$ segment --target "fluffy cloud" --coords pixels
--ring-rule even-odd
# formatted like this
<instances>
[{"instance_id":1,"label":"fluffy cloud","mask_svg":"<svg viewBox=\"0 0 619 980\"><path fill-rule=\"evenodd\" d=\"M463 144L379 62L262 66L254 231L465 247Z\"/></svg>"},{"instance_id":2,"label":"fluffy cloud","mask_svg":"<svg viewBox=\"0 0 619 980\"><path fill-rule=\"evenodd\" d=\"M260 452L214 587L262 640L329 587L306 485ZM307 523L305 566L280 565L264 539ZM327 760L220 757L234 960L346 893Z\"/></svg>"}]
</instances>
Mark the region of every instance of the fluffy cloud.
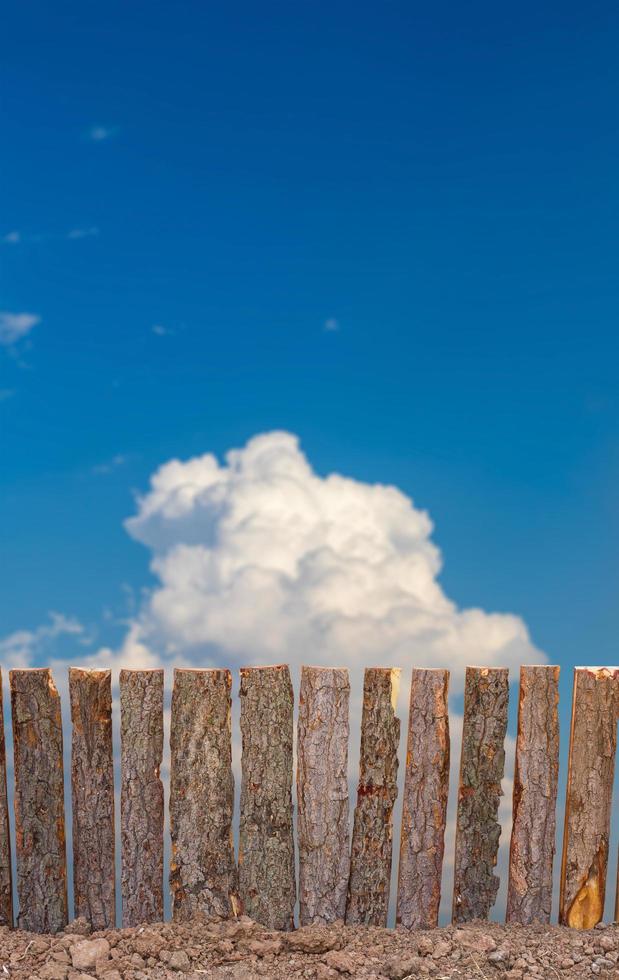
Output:
<instances>
[{"instance_id":1,"label":"fluffy cloud","mask_svg":"<svg viewBox=\"0 0 619 980\"><path fill-rule=\"evenodd\" d=\"M0 642L0 659L6 667L50 664L64 702L66 773L69 769L67 665L114 669L114 714L118 718L117 678L120 667L147 668L161 666L288 662L294 667L306 662L350 666L352 687L349 771L351 802L354 806L358 761L362 667L369 665L439 665L452 669L452 692L462 692L463 668L468 663L508 666L515 681L517 664L546 659L531 643L525 624L518 616L459 608L445 594L439 582L441 555L433 540L431 518L395 487L368 484L335 474L323 478L314 472L291 433L274 432L256 436L242 449L229 452L222 465L211 453L185 461L171 460L154 473L148 492L137 501L137 513L126 522L127 531L150 550L152 570L159 580L129 624L123 643L116 649L93 647L79 621L57 614L37 630L16 632ZM462 717L451 711L452 768L443 889L443 916L448 919L451 896L455 816ZM506 883L506 857L509 838L514 741L508 737L506 775L500 817L503 829L498 869L502 882L496 914L502 913ZM396 877L407 720L408 670L404 674L397 712L402 720L400 795L394 818L394 881ZM53 653L59 637L66 636L80 644L79 657ZM237 784L239 778L238 703L234 698L233 755ZM165 724L169 732L169 696L172 678L168 670ZM166 748L162 773L167 785L168 752Z\"/></svg>"},{"instance_id":2,"label":"fluffy cloud","mask_svg":"<svg viewBox=\"0 0 619 980\"><path fill-rule=\"evenodd\" d=\"M21 339L28 335L35 326L40 323L41 319L39 315L26 312L16 313L4 311L0 313L0 345L5 346L11 346Z\"/></svg>"},{"instance_id":3,"label":"fluffy cloud","mask_svg":"<svg viewBox=\"0 0 619 980\"><path fill-rule=\"evenodd\" d=\"M160 582L147 599L134 627L136 639L147 647L157 649L164 660L181 656L189 662L260 663L276 661L334 664L358 667L371 664L464 666L469 663L515 667L522 662L543 662L543 655L532 646L526 626L518 616L457 607L440 586L441 554L431 538L433 526L428 515L395 487L364 483L335 474L323 478L313 471L293 434L273 431L251 439L243 449L230 451L222 466L212 454L165 464L153 475L149 492L138 500L137 514L126 522L128 532L152 551L151 567Z\"/></svg>"}]
</instances>

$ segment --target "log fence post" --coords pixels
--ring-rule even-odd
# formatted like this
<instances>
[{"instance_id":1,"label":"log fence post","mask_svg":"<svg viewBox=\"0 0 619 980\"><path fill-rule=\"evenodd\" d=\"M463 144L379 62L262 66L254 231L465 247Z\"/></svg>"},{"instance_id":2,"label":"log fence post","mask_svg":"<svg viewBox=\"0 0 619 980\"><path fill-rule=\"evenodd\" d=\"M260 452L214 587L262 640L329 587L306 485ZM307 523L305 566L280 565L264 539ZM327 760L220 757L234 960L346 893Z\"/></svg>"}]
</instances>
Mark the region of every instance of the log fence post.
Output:
<instances>
[{"instance_id":1,"label":"log fence post","mask_svg":"<svg viewBox=\"0 0 619 980\"><path fill-rule=\"evenodd\" d=\"M2 681L2 674L0 670L0 926L13 927L12 877L9 817L7 786L6 750L4 724L4 709Z\"/></svg>"},{"instance_id":2,"label":"log fence post","mask_svg":"<svg viewBox=\"0 0 619 980\"><path fill-rule=\"evenodd\" d=\"M345 923L383 926L387 925L392 858L392 815L397 793L398 750L400 735L400 720L395 716L400 670L386 668L367 668L365 672L361 729L360 768L356 807L354 815L351 854L351 862Z\"/></svg>"},{"instance_id":3,"label":"log fence post","mask_svg":"<svg viewBox=\"0 0 619 980\"><path fill-rule=\"evenodd\" d=\"M72 758L71 762L73 841L73 871L75 915L86 918L94 930L114 928L116 912L114 796L111 671L69 668L69 681L72 727Z\"/></svg>"},{"instance_id":4,"label":"log fence post","mask_svg":"<svg viewBox=\"0 0 619 980\"><path fill-rule=\"evenodd\" d=\"M467 667L457 814L452 921L459 923L486 918L495 901L500 879L494 874L501 830L498 815L505 759L504 744L507 725L508 693L508 670L503 668Z\"/></svg>"},{"instance_id":5,"label":"log fence post","mask_svg":"<svg viewBox=\"0 0 619 980\"><path fill-rule=\"evenodd\" d=\"M302 666L298 722L297 773L300 925L328 924L345 916L350 863L349 848L349 801L347 772L348 756L350 683L347 669L312 667Z\"/></svg>"},{"instance_id":6,"label":"log fence post","mask_svg":"<svg viewBox=\"0 0 619 980\"><path fill-rule=\"evenodd\" d=\"M124 928L163 919L163 787L160 777L163 747L163 706L164 672L160 669L148 670L120 670L121 729L121 874L122 920Z\"/></svg>"},{"instance_id":7,"label":"log fence post","mask_svg":"<svg viewBox=\"0 0 619 980\"><path fill-rule=\"evenodd\" d=\"M241 899L245 913L268 929L292 930L296 897L292 797L293 757L293 714L294 700L289 668L283 665L265 667L243 667L240 672L240 686L242 749L241 765L242 769L239 844L239 884Z\"/></svg>"},{"instance_id":8,"label":"log fence post","mask_svg":"<svg viewBox=\"0 0 619 980\"><path fill-rule=\"evenodd\" d=\"M208 917L237 915L240 911L232 831L234 787L231 759L231 675L228 669L175 669L170 736L171 759L170 782L170 825L172 844L170 883L173 899L173 914L176 919L186 919L198 913Z\"/></svg>"},{"instance_id":9,"label":"log fence post","mask_svg":"<svg viewBox=\"0 0 619 980\"><path fill-rule=\"evenodd\" d=\"M559 908L560 924L582 929L591 929L603 918L610 831L610 825L619 704L619 668L577 667L574 672L574 680L566 797Z\"/></svg>"},{"instance_id":10,"label":"log fence post","mask_svg":"<svg viewBox=\"0 0 619 980\"><path fill-rule=\"evenodd\" d=\"M450 747L448 705L449 671L440 669L413 669L411 684L398 879L396 922L408 928L429 929L438 925L449 783Z\"/></svg>"},{"instance_id":11,"label":"log fence post","mask_svg":"<svg viewBox=\"0 0 619 980\"><path fill-rule=\"evenodd\" d=\"M18 928L39 933L56 933L66 926L68 919L66 865L62 723L60 699L49 668L11 670L10 677L14 748L16 854L17 858L17 889L19 905Z\"/></svg>"},{"instance_id":12,"label":"log fence post","mask_svg":"<svg viewBox=\"0 0 619 980\"><path fill-rule=\"evenodd\" d=\"M520 673L518 720L513 797L513 811L506 918L508 924L530 925L535 922L549 923L552 909L553 863L555 850L556 806L559 759L558 681L560 668L556 666L521 666Z\"/></svg>"}]
</instances>

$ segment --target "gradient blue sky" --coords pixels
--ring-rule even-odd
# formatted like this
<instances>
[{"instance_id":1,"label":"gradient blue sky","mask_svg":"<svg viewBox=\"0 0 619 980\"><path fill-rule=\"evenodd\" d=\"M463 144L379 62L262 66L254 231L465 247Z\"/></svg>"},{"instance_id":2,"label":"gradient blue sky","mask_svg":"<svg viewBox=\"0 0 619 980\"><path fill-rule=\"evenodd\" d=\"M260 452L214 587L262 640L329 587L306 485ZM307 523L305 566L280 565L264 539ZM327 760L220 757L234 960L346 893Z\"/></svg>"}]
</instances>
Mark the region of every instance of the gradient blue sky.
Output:
<instances>
[{"instance_id":1,"label":"gradient blue sky","mask_svg":"<svg viewBox=\"0 0 619 980\"><path fill-rule=\"evenodd\" d=\"M156 465L172 457L228 449L271 427L296 431L315 469L396 484L431 512L446 562L441 581L456 602L522 613L538 646L563 665L617 660L619 409L617 390L619 87L617 7L612 3L522 5L369 3L45 3L26 0L5 7L2 48L2 108L1 309L37 314L42 320L21 344L0 348L1 504L0 604L3 631L34 627L54 608L77 616L107 642L115 638L101 611L124 609L126 583L137 589L149 582L148 553L128 537L121 524Z\"/></svg>"}]
</instances>

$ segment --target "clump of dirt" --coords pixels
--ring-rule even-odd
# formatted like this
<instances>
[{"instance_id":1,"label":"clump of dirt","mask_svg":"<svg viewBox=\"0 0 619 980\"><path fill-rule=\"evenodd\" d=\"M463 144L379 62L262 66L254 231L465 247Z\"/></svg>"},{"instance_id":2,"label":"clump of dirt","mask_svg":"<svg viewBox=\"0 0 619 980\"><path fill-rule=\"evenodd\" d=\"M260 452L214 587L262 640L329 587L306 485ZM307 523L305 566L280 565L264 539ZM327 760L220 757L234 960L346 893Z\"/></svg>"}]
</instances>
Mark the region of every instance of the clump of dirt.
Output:
<instances>
[{"instance_id":1,"label":"clump of dirt","mask_svg":"<svg viewBox=\"0 0 619 980\"><path fill-rule=\"evenodd\" d=\"M92 933L85 922L78 919L57 936L43 936L0 928L0 978L15 980L169 980L254 980L258 978L324 980L363 978L367 980L410 980L427 977L439 980L575 980L594 976L619 978L619 925L599 925L592 931L578 931L555 926L509 927L483 922L460 927L451 926L426 932L368 927L347 927L340 923L302 928L290 933L271 932L245 917L234 920L212 922L198 918L186 923L166 923Z\"/></svg>"}]
</instances>

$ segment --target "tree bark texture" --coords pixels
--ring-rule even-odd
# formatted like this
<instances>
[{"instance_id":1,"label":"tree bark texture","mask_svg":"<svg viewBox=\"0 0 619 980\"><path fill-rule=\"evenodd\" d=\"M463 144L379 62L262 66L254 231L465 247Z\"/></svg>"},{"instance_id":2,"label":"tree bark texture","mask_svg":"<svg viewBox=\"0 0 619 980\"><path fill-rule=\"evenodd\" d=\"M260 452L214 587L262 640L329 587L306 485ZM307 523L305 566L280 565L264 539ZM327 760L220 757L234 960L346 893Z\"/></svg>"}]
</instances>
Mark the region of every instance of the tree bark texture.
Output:
<instances>
[{"instance_id":1,"label":"tree bark texture","mask_svg":"<svg viewBox=\"0 0 619 980\"><path fill-rule=\"evenodd\" d=\"M120 670L121 729L121 886L123 927L163 920L163 825L164 819L163 788L160 776L163 746L163 705L164 671L158 670Z\"/></svg>"},{"instance_id":2,"label":"tree bark texture","mask_svg":"<svg viewBox=\"0 0 619 980\"><path fill-rule=\"evenodd\" d=\"M111 670L86 670L70 668L69 675L72 727L72 760L71 764L73 821L73 872L75 916L86 917L94 930L114 928L115 922L115 845Z\"/></svg>"},{"instance_id":3,"label":"tree bark texture","mask_svg":"<svg viewBox=\"0 0 619 980\"><path fill-rule=\"evenodd\" d=\"M560 923L576 928L589 929L602 919L604 907L616 745L617 718L619 709L619 668L575 668L566 798L559 917Z\"/></svg>"},{"instance_id":4,"label":"tree bark texture","mask_svg":"<svg viewBox=\"0 0 619 980\"><path fill-rule=\"evenodd\" d=\"M501 830L498 815L505 758L504 745L507 723L508 697L508 670L501 668L468 667L466 673L463 727L457 817L454 871L453 921L459 923L487 917L496 899L499 881L493 870L496 865Z\"/></svg>"},{"instance_id":5,"label":"tree bark texture","mask_svg":"<svg viewBox=\"0 0 619 980\"><path fill-rule=\"evenodd\" d=\"M345 917L347 890L350 864L348 815L349 803L347 773L348 754L350 686L347 669L302 667L298 723L297 772L300 925L327 924Z\"/></svg>"},{"instance_id":6,"label":"tree bark texture","mask_svg":"<svg viewBox=\"0 0 619 980\"><path fill-rule=\"evenodd\" d=\"M2 675L0 670L0 926L13 927L12 878L9 819L7 788L6 747L5 742Z\"/></svg>"},{"instance_id":7,"label":"tree bark texture","mask_svg":"<svg viewBox=\"0 0 619 980\"><path fill-rule=\"evenodd\" d=\"M231 673L224 669L175 670L172 703L171 738L170 818L172 849L170 880L174 917L181 920L201 912L208 917L237 915L240 911L232 831L234 788L231 760Z\"/></svg>"},{"instance_id":8,"label":"tree bark texture","mask_svg":"<svg viewBox=\"0 0 619 980\"><path fill-rule=\"evenodd\" d=\"M397 793L398 750L400 734L400 721L395 715L400 671L388 668L369 668L365 670L361 732L360 769L356 808L354 816L346 916L346 924L387 925L392 856L392 815Z\"/></svg>"},{"instance_id":9,"label":"tree bark texture","mask_svg":"<svg viewBox=\"0 0 619 980\"><path fill-rule=\"evenodd\" d=\"M429 929L438 926L449 783L450 747L448 704L449 671L440 669L414 669L412 675L401 835L396 918L397 923L409 928Z\"/></svg>"},{"instance_id":10,"label":"tree bark texture","mask_svg":"<svg viewBox=\"0 0 619 980\"><path fill-rule=\"evenodd\" d=\"M558 681L560 668L556 666L523 666L520 671L519 709L513 796L513 816L510 852L506 922L516 924L549 923L551 914L556 822L556 806L559 759Z\"/></svg>"},{"instance_id":11,"label":"tree bark texture","mask_svg":"<svg viewBox=\"0 0 619 980\"><path fill-rule=\"evenodd\" d=\"M49 669L11 670L10 677L14 747L16 855L17 859L17 888L19 904L18 926L22 929L42 933L55 933L67 925L67 899L62 726L60 699Z\"/></svg>"},{"instance_id":12,"label":"tree bark texture","mask_svg":"<svg viewBox=\"0 0 619 980\"><path fill-rule=\"evenodd\" d=\"M296 898L292 803L293 743L293 693L288 666L281 665L261 668L242 668L240 684L242 751L242 769L239 856L239 884L242 903L246 914L269 929L292 930Z\"/></svg>"}]
</instances>

